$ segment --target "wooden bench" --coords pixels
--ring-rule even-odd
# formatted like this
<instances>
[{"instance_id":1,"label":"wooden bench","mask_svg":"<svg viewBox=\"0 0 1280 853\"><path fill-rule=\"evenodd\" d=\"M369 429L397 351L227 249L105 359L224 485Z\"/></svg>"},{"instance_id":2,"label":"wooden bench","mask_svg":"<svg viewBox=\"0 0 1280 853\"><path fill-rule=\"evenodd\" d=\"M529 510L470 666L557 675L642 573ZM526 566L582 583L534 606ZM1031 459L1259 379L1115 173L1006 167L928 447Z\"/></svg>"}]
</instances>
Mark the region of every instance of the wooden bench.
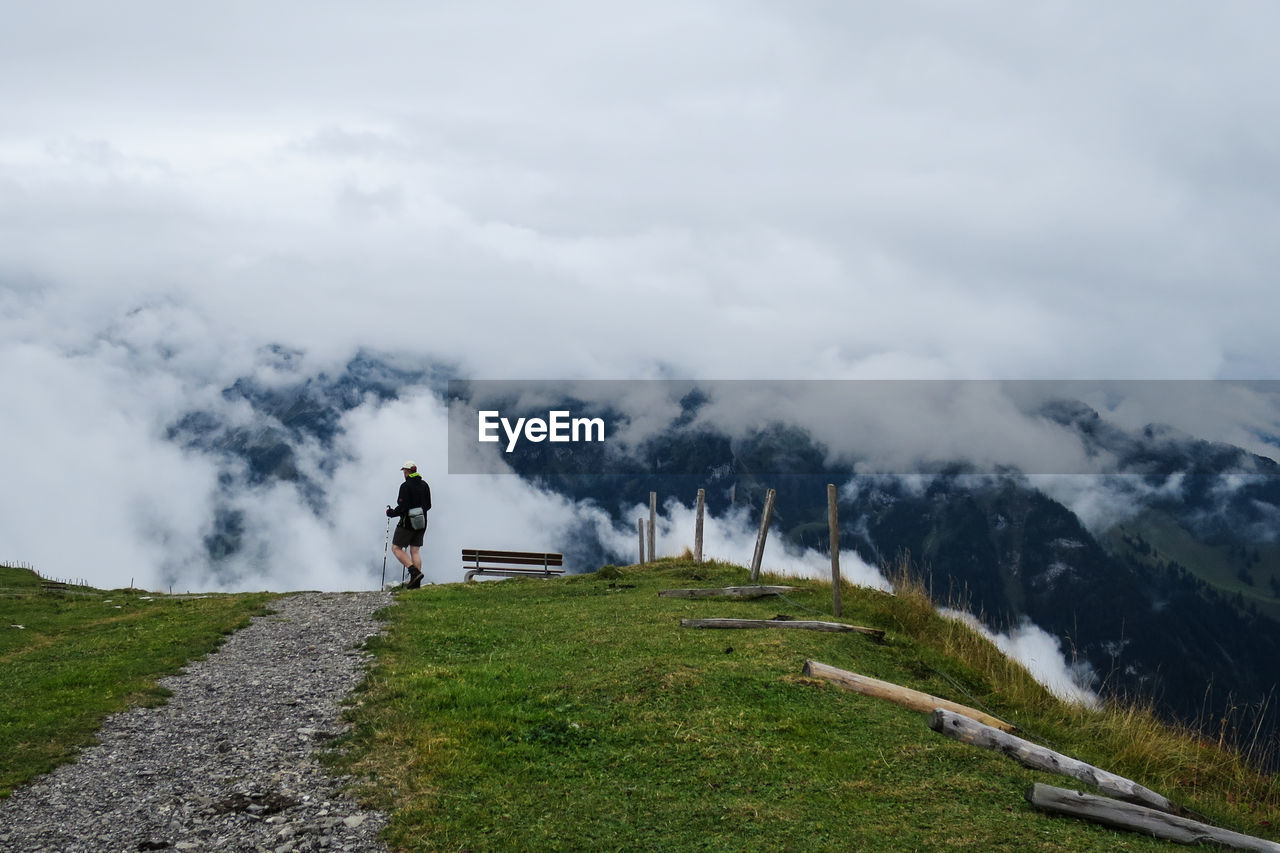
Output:
<instances>
[{"instance_id":1,"label":"wooden bench","mask_svg":"<svg viewBox=\"0 0 1280 853\"><path fill-rule=\"evenodd\" d=\"M471 549L462 549L463 567L466 573L464 581L470 581L477 575L508 577L527 576L550 577L564 574L563 555L559 553L550 553Z\"/></svg>"},{"instance_id":2,"label":"wooden bench","mask_svg":"<svg viewBox=\"0 0 1280 853\"><path fill-rule=\"evenodd\" d=\"M58 581L42 580L41 587L43 592L67 592L69 587L67 583Z\"/></svg>"}]
</instances>

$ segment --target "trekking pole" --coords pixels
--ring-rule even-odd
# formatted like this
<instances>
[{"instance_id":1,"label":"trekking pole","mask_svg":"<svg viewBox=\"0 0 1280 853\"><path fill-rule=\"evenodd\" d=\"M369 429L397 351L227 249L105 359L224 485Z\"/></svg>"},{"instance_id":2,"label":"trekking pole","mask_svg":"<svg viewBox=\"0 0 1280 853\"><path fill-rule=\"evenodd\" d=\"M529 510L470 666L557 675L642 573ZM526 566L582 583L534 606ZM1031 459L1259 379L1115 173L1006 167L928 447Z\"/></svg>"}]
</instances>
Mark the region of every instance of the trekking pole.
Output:
<instances>
[{"instance_id":1,"label":"trekking pole","mask_svg":"<svg viewBox=\"0 0 1280 853\"><path fill-rule=\"evenodd\" d=\"M386 536L384 540L384 555L382 567L382 581L380 586L380 590L385 588L385 572L387 553L387 548L389 541L390 519L388 516L386 530Z\"/></svg>"}]
</instances>

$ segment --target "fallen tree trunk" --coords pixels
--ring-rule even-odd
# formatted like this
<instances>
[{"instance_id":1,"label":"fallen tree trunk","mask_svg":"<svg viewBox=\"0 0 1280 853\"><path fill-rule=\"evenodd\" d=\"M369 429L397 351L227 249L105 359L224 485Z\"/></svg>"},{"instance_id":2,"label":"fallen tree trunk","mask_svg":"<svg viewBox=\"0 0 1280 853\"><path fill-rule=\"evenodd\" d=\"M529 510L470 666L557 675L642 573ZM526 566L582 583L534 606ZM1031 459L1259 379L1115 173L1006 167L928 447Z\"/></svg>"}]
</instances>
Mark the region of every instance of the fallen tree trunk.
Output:
<instances>
[{"instance_id":1,"label":"fallen tree trunk","mask_svg":"<svg viewBox=\"0 0 1280 853\"><path fill-rule=\"evenodd\" d=\"M1135 804L1036 783L1026 791L1026 798L1034 807L1056 814L1062 814L1085 819L1115 828L1142 833L1161 839L1189 845L1207 843L1220 845L1239 850L1280 853L1280 844L1176 816Z\"/></svg>"},{"instance_id":2,"label":"fallen tree trunk","mask_svg":"<svg viewBox=\"0 0 1280 853\"><path fill-rule=\"evenodd\" d=\"M804 674L823 678L843 688L866 695L884 699L922 713L929 713L938 708L944 708L1004 731L1013 730L1012 725L975 709L919 691L833 667L810 659L803 667Z\"/></svg>"},{"instance_id":3,"label":"fallen tree trunk","mask_svg":"<svg viewBox=\"0 0 1280 853\"><path fill-rule=\"evenodd\" d=\"M731 587L712 589L672 589L659 591L659 597L682 598L723 597L748 599L776 595L781 595L794 590L793 586L773 586L756 585L752 586Z\"/></svg>"},{"instance_id":4,"label":"fallen tree trunk","mask_svg":"<svg viewBox=\"0 0 1280 853\"><path fill-rule=\"evenodd\" d=\"M1072 758L954 712L939 708L932 712L928 723L931 729L961 742L998 752L1029 768L1064 775L1087 783L1099 789L1105 795L1174 814L1186 815L1187 811L1163 796L1133 781Z\"/></svg>"},{"instance_id":5,"label":"fallen tree trunk","mask_svg":"<svg viewBox=\"0 0 1280 853\"><path fill-rule=\"evenodd\" d=\"M882 640L885 632L883 630L839 623L821 621L784 619L764 620L725 618L710 618L708 619L685 619L681 621L682 627L697 628L753 629L758 628L786 628L835 632L856 632L866 634Z\"/></svg>"}]
</instances>

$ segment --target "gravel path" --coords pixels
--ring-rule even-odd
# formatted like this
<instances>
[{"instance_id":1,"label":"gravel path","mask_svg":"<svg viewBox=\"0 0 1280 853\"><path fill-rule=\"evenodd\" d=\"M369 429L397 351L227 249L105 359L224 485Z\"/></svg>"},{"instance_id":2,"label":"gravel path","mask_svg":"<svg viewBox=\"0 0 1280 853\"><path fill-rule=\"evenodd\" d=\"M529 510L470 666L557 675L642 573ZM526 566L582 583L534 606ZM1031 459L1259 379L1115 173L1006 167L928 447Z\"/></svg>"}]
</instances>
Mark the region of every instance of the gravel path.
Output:
<instances>
[{"instance_id":1,"label":"gravel path","mask_svg":"<svg viewBox=\"0 0 1280 853\"><path fill-rule=\"evenodd\" d=\"M106 720L96 745L81 751L78 762L66 765L20 789L0 805L0 850L111 853L115 851L386 851L375 836L385 824L385 815L363 810L339 790L344 781L327 775L312 753L343 730L339 703L362 679L368 654L356 647L383 628L371 615L392 600L387 592L335 594L303 593L272 602L275 614L259 617L229 638L215 654L160 682L174 694L164 707L129 710Z\"/></svg>"}]
</instances>

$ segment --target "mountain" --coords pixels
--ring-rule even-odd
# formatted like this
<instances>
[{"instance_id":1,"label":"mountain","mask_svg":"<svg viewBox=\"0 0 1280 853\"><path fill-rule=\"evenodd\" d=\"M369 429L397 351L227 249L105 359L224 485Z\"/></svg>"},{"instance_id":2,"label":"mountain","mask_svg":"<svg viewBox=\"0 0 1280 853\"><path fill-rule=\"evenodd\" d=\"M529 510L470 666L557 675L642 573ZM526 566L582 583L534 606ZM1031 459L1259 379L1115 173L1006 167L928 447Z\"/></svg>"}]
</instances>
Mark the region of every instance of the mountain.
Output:
<instances>
[{"instance_id":1,"label":"mountain","mask_svg":"<svg viewBox=\"0 0 1280 853\"><path fill-rule=\"evenodd\" d=\"M320 372L311 377L300 370L300 353L272 345L261 353L263 363L277 379L273 382L241 377L221 391L221 405L188 411L165 427L165 438L189 451L203 453L218 462L218 483L223 499L216 504L212 531L203 543L212 561L227 559L244 547L244 513L231 499L237 492L275 482L297 483L312 512L322 517L327 509L325 479L343 457L340 422L344 414L365 404L396 400L404 390L427 389L443 394L449 368L417 362L400 363L393 357L361 351L334 374Z\"/></svg>"},{"instance_id":2,"label":"mountain","mask_svg":"<svg viewBox=\"0 0 1280 853\"><path fill-rule=\"evenodd\" d=\"M1109 460L1107 474L1026 474L1011 467L984 470L961 458L912 473L864 473L856 459L837 457L802 425L780 417L730 433L698 419L708 398L694 391L647 437L620 450L598 445L576 453L546 442L503 457L517 473L540 487L601 508L619 529L634 529L626 508L646 501L651 488L691 506L698 488L706 489L708 512L715 516L742 509L758 519L767 488L777 489L773 533L797 548L826 548L826 483L840 484L841 543L872 565L891 565L906 557L925 578L939 604L964 607L997 631L1032 622L1057 637L1077 671L1101 694L1150 700L1169 719L1274 747L1280 728L1280 711L1268 701L1280 680L1280 468L1267 457L1151 424L1133 431L1120 428L1077 399L1051 399L1030 414L1037 422L1074 436L1089 456ZM290 353L274 353L286 378L271 384L241 379L222 390L227 409L191 411L169 425L169 440L219 460L221 486L229 493L273 480L306 482L316 516L325 514L325 463L300 465L301 457L333 460L341 451L341 415L361 405L385 403L410 390L466 397L466 384L445 387L450 370L431 364L398 365L388 357L362 352L336 373L288 378ZM633 555L613 553L590 525L580 524L558 545L579 567L632 562ZM238 515L227 508L206 543L210 560L224 559L240 546ZM654 413L630 411L621 403L598 403L593 410L617 429ZM581 408L583 400L568 396L559 404Z\"/></svg>"}]
</instances>

